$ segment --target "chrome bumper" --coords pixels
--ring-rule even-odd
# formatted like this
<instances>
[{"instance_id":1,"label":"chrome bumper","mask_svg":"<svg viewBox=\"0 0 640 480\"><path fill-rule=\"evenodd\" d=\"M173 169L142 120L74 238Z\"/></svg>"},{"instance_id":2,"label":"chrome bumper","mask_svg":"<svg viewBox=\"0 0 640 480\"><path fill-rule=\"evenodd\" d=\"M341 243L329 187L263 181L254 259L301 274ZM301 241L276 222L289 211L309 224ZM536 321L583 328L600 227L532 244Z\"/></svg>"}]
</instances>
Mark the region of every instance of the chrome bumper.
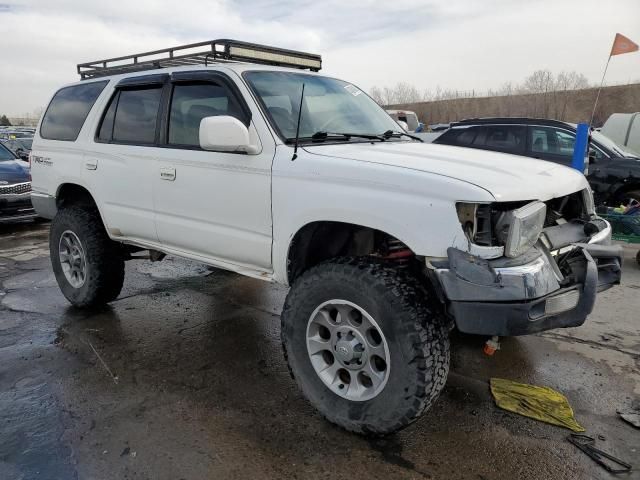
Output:
<instances>
[{"instance_id":1,"label":"chrome bumper","mask_svg":"<svg viewBox=\"0 0 640 480\"><path fill-rule=\"evenodd\" d=\"M22 184L5 187L0 192L0 223L12 222L34 218L36 214L32 206L30 199L30 192L21 192L19 188ZM12 192L10 193L3 193L5 192Z\"/></svg>"}]
</instances>

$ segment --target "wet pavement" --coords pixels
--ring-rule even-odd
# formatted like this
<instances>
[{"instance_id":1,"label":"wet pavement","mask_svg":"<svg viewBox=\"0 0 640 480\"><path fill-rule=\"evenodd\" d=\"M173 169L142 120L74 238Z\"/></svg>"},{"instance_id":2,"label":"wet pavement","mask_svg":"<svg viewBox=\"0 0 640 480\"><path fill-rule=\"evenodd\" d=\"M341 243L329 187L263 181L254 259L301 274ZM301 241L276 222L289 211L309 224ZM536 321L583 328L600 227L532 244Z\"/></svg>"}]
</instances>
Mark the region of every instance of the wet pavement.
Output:
<instances>
[{"instance_id":1,"label":"wet pavement","mask_svg":"<svg viewBox=\"0 0 640 480\"><path fill-rule=\"evenodd\" d=\"M225 479L242 478L423 479L539 479L614 478L564 439L570 431L496 409L488 390L488 379L495 376L554 388L566 394L578 419L601 448L640 467L640 431L619 419L616 411L630 408L640 401L640 268L634 263L635 249L627 246L623 285L602 294L591 317L583 327L502 340L502 349L491 359L481 353L483 338L455 335L453 340L452 371L445 390L433 408L408 429L383 439L366 439L345 432L324 421L306 402L289 376L279 344L279 314L287 289L174 258L155 264L139 260L128 262L124 289L118 300L99 312L89 313L70 307L57 288L48 259L48 225L0 226L0 479ZM638 473L615 478L640 478Z\"/></svg>"}]
</instances>

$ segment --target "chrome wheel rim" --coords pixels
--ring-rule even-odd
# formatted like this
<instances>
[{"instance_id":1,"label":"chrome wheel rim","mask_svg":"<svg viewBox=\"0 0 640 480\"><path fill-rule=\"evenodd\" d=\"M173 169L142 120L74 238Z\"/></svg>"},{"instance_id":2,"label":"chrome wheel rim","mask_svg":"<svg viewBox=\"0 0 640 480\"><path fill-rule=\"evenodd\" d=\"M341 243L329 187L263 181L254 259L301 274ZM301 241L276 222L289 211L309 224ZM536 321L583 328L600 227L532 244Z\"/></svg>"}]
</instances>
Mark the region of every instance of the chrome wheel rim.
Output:
<instances>
[{"instance_id":1,"label":"chrome wheel rim","mask_svg":"<svg viewBox=\"0 0 640 480\"><path fill-rule=\"evenodd\" d=\"M85 282L87 274L87 266L85 254L82 244L77 236L74 232L67 230L61 235L59 243L59 258L63 273L71 286L75 288L81 288Z\"/></svg>"},{"instance_id":2,"label":"chrome wheel rim","mask_svg":"<svg viewBox=\"0 0 640 480\"><path fill-rule=\"evenodd\" d=\"M390 357L387 341L377 322L361 307L349 301L334 299L323 303L314 310L308 322L306 333L307 352L312 365L322 382L333 392L343 398L354 401L367 401L379 395L386 385L390 370Z\"/></svg>"}]
</instances>

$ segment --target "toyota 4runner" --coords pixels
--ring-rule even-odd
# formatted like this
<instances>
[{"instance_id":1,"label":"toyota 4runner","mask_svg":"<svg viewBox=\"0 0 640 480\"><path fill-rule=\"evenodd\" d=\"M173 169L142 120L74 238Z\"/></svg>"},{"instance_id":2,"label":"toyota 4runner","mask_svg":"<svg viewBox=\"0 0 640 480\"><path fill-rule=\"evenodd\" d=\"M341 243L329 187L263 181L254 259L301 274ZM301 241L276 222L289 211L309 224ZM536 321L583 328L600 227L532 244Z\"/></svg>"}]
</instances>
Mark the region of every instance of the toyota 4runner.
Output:
<instances>
[{"instance_id":1,"label":"toyota 4runner","mask_svg":"<svg viewBox=\"0 0 640 480\"><path fill-rule=\"evenodd\" d=\"M400 130L398 124L363 91L348 82L317 74L322 65L320 56L228 40L219 40L77 65L82 80L56 91L38 127L32 151L33 203L39 215L52 219L50 245L52 267L63 295L77 307L91 307L116 300L123 284L125 262L144 249L152 261L173 254L249 276L290 286L281 317L283 347L291 372L305 396L329 420L353 432L383 434L405 427L432 405L445 383L449 367L449 334L452 328L478 335L522 335L555 328L580 326L592 310L598 292L620 282L621 249L610 245L610 225L595 215L590 188L582 174L560 165L498 153L424 143Z\"/></svg>"}]
</instances>

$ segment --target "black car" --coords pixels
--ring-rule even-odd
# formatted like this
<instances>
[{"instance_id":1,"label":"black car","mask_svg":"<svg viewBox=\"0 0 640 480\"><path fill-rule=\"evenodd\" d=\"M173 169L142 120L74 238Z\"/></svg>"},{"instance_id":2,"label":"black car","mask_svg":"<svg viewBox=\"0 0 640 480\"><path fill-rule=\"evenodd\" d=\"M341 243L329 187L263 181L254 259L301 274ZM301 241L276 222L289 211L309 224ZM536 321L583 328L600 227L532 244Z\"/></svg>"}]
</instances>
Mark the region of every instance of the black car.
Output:
<instances>
[{"instance_id":1,"label":"black car","mask_svg":"<svg viewBox=\"0 0 640 480\"><path fill-rule=\"evenodd\" d=\"M452 123L449 129L433 141L433 143L491 150L541 159L571 166L577 125L555 120L527 118L481 118ZM634 154L627 152L601 133L592 130L587 178L593 190L596 203L616 206L629 203L630 199L640 200L640 158Z\"/></svg>"},{"instance_id":2,"label":"black car","mask_svg":"<svg viewBox=\"0 0 640 480\"><path fill-rule=\"evenodd\" d=\"M36 214L31 203L31 179L28 164L17 158L13 152L0 143L0 223L35 218Z\"/></svg>"}]
</instances>

